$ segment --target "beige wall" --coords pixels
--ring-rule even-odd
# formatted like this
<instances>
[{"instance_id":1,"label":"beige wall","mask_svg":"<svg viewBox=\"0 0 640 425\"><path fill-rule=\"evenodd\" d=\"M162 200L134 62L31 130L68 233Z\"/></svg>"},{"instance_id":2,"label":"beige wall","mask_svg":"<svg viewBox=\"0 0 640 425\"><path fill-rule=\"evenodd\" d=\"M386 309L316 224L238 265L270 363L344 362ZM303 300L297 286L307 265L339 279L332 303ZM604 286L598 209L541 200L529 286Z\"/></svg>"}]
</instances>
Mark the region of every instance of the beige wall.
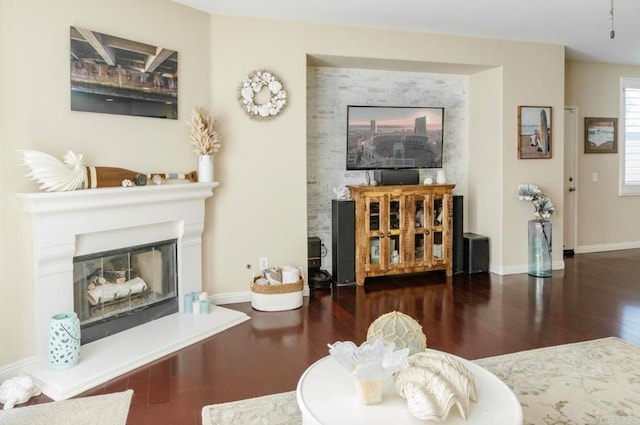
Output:
<instances>
[{"instance_id":1,"label":"beige wall","mask_svg":"<svg viewBox=\"0 0 640 425\"><path fill-rule=\"evenodd\" d=\"M564 79L564 48L557 46L412 33L204 15L164 0L152 0L99 2L74 0L50 2L31 0L3 0L2 47L11 47L2 53L3 90L9 94L2 101L2 190L3 206L7 208L2 225L4 271L0 288L0 328L3 344L0 355L0 366L32 354L30 303L32 299L28 221L14 197L16 192L35 189L22 176L14 151L20 148L33 148L61 156L68 149L84 153L88 163L144 170L158 169L183 170L195 167L195 159L188 145L185 121L193 105L209 106L219 120L223 146L216 160L216 180L222 181L208 207L204 239L205 285L210 294L224 295L247 291L251 264L255 271L259 256L268 256L271 264L306 265L306 69L308 56L349 58L381 64L415 64L418 72L421 64L470 65L490 71L472 78L469 143L469 177L474 186L467 199L470 230L486 233L493 245L491 264L499 271L526 264L526 221L532 216L530 206L515 199L516 184L526 181L540 184L553 198L561 214L562 157L561 140L554 145L554 159L541 161L517 161L517 105L553 106L554 140L563 133ZM76 25L180 51L180 122L73 112L69 111L68 26ZM241 112L236 97L242 76L263 66L279 75L289 93L289 103L282 115L273 121L254 122ZM562 246L562 225L554 231L555 248ZM545 66L531 66L532 57Z\"/></svg>"},{"instance_id":2,"label":"beige wall","mask_svg":"<svg viewBox=\"0 0 640 425\"><path fill-rule=\"evenodd\" d=\"M278 264L284 262L305 263L306 224L302 215L305 207L304 166L305 141L306 77L304 58L308 55L345 67L366 64L377 69L429 70L438 65L474 65L469 69L495 68L472 77L469 143L469 179L476 189L467 196L470 229L490 236L492 248L492 267L499 272L526 271L526 221L533 217L531 206L517 200L515 194L518 183L529 182L540 184L551 196L561 214L562 208L561 192L563 161L562 150L564 91L564 48L557 46L391 31L214 16L211 21L212 37L212 105L224 124L225 137L230 139L224 152L219 158L218 171L223 183L216 195L212 220L215 233L210 245L214 259L229 251L236 253L210 268L208 276L214 283L215 292L232 292L246 289L239 276L246 275L245 263L255 264L258 256L267 255ZM269 122L253 122L239 112L236 91L243 75L259 67L266 67L279 75L289 91L290 103L280 118ZM553 131L556 141L552 160L517 161L517 105L544 105L553 107ZM557 218L554 222L554 259L561 261L562 223ZM295 201L281 203L282 195ZM531 57L537 63L545 66L532 66Z\"/></svg>"},{"instance_id":3,"label":"beige wall","mask_svg":"<svg viewBox=\"0 0 640 425\"><path fill-rule=\"evenodd\" d=\"M640 213L640 196L619 196L618 191L620 166L619 165L619 154L584 154L584 117L620 117L620 77L640 78L640 67L586 62L568 61L566 73L566 105L578 106L578 173L577 177L578 209L577 237L576 252L589 252L640 246L640 228L637 224ZM592 173L598 173L598 182L592 182ZM618 134L620 140L621 129L619 127Z\"/></svg>"},{"instance_id":4,"label":"beige wall","mask_svg":"<svg viewBox=\"0 0 640 425\"><path fill-rule=\"evenodd\" d=\"M142 171L189 171L195 169L197 161L189 146L187 120L193 106L209 106L209 15L166 0L113 0L108 2L80 0L2 0L0 19L2 55L0 65L2 94L0 114L3 120L0 130L1 149L0 160L2 209L0 295L0 366L33 353L32 305L33 297L29 221L14 195L18 192L37 190L35 185L23 178L27 171L18 165L17 149L36 149L60 157L68 150L83 153L87 164L119 167ZM179 54L179 121L70 111L69 54L69 29L72 25L176 50Z\"/></svg>"},{"instance_id":5,"label":"beige wall","mask_svg":"<svg viewBox=\"0 0 640 425\"><path fill-rule=\"evenodd\" d=\"M469 86L469 150L468 154L469 171L469 193L473 194L468 201L468 210L474 214L466 213L468 224L464 231L485 235L501 235L501 226L503 214L503 205L502 192L496 182L502 181L502 173L503 149L502 144L503 114L502 100L503 96L502 83L503 79L501 66L486 71L475 73L470 77ZM502 243L494 240L490 245L490 258L494 264L500 264L495 260L503 257ZM483 142L479 143L480 138Z\"/></svg>"}]
</instances>

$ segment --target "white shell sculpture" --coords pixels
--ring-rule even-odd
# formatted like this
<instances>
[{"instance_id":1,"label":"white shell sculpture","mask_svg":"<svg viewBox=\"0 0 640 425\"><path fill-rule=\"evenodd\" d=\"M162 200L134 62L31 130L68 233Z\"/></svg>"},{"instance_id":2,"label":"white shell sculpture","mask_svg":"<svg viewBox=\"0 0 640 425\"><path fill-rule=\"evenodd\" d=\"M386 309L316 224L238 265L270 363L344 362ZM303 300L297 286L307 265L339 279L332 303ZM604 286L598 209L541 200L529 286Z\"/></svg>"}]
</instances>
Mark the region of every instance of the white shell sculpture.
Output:
<instances>
[{"instance_id":1,"label":"white shell sculpture","mask_svg":"<svg viewBox=\"0 0 640 425\"><path fill-rule=\"evenodd\" d=\"M40 395L41 391L34 385L33 380L29 377L23 376L19 376L5 380L0 386L0 402L4 405L3 409L12 409L17 404L23 403L29 400L31 397Z\"/></svg>"},{"instance_id":2,"label":"white shell sculpture","mask_svg":"<svg viewBox=\"0 0 640 425\"><path fill-rule=\"evenodd\" d=\"M21 150L23 165L28 167L31 172L26 175L40 184L39 188L47 192L62 191L69 191L85 187L87 179L87 173L86 168L83 163L83 155L68 151L63 157L63 162L50 155L42 152L30 150Z\"/></svg>"},{"instance_id":3,"label":"white shell sculpture","mask_svg":"<svg viewBox=\"0 0 640 425\"><path fill-rule=\"evenodd\" d=\"M382 399L382 384L384 380L392 376L392 374L407 368L407 357L410 350L395 350L395 345L391 343L387 344L380 339L365 342L360 347L350 341L344 342L337 342L329 346L329 353L336 361L347 369L355 379L356 395L362 404L373 404L380 403Z\"/></svg>"},{"instance_id":4,"label":"white shell sculpture","mask_svg":"<svg viewBox=\"0 0 640 425\"><path fill-rule=\"evenodd\" d=\"M397 375L395 384L396 392L407 400L408 407L413 416L423 420L445 421L452 407L456 406L462 418L466 420L469 414L471 402L477 401L477 393L474 375L457 360L447 354L428 349L409 357L409 368Z\"/></svg>"},{"instance_id":5,"label":"white shell sculpture","mask_svg":"<svg viewBox=\"0 0 640 425\"><path fill-rule=\"evenodd\" d=\"M332 189L335 195L336 195L336 199L341 200L351 200L351 196L350 191L348 187L344 185L342 185Z\"/></svg>"},{"instance_id":6,"label":"white shell sculpture","mask_svg":"<svg viewBox=\"0 0 640 425\"><path fill-rule=\"evenodd\" d=\"M422 326L413 318L401 312L394 311L389 313L384 314L377 318L370 326L367 333L367 340L372 340L376 338L380 338L387 343L394 343L397 349L409 348L409 355L412 355L424 351L427 346L427 340L425 335L422 330Z\"/></svg>"}]
</instances>

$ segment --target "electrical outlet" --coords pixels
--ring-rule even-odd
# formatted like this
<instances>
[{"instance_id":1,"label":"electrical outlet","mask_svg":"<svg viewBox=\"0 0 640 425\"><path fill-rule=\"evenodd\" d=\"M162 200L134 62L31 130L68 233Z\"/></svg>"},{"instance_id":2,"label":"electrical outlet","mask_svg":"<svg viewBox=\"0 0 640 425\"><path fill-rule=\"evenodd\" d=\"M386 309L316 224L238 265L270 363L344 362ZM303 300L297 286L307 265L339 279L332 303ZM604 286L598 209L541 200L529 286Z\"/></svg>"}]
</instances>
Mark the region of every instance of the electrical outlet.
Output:
<instances>
[{"instance_id":1,"label":"electrical outlet","mask_svg":"<svg viewBox=\"0 0 640 425\"><path fill-rule=\"evenodd\" d=\"M259 268L262 270L264 270L268 268L268 257L260 257L259 260Z\"/></svg>"}]
</instances>

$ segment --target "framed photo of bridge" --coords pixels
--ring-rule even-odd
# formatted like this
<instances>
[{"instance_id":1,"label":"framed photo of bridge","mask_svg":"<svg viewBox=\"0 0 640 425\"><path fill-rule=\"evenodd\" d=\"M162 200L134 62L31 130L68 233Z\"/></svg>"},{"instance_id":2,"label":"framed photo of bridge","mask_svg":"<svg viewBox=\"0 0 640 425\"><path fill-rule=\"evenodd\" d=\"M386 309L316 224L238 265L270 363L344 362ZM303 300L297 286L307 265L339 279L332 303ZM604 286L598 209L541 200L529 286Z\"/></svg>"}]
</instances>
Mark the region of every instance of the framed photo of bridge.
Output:
<instances>
[{"instance_id":1,"label":"framed photo of bridge","mask_svg":"<svg viewBox=\"0 0 640 425\"><path fill-rule=\"evenodd\" d=\"M178 119L178 53L173 50L102 33L83 28L72 26L70 30L70 52L71 110L102 113L174 119Z\"/></svg>"}]
</instances>

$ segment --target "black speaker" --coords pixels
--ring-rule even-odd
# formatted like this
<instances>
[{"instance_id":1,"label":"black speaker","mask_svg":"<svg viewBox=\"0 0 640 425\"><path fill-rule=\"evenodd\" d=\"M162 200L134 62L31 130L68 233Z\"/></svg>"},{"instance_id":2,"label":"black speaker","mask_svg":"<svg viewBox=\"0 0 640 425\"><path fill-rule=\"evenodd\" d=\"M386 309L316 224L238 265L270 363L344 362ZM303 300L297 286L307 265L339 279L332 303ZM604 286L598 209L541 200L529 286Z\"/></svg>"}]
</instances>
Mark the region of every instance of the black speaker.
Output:
<instances>
[{"instance_id":1,"label":"black speaker","mask_svg":"<svg viewBox=\"0 0 640 425\"><path fill-rule=\"evenodd\" d=\"M314 237L308 237L308 269L313 270L320 269L321 265L321 241L319 237L312 236Z\"/></svg>"},{"instance_id":2,"label":"black speaker","mask_svg":"<svg viewBox=\"0 0 640 425\"><path fill-rule=\"evenodd\" d=\"M379 185L408 185L419 184L419 171L414 169L407 169L405 170L378 170L374 171L374 178Z\"/></svg>"},{"instance_id":3,"label":"black speaker","mask_svg":"<svg viewBox=\"0 0 640 425\"><path fill-rule=\"evenodd\" d=\"M464 233L464 271L467 273L489 272L489 242L488 237L472 233Z\"/></svg>"},{"instance_id":4,"label":"black speaker","mask_svg":"<svg viewBox=\"0 0 640 425\"><path fill-rule=\"evenodd\" d=\"M345 285L349 285L355 283L355 201L335 200L332 200L332 273L334 281L338 286Z\"/></svg>"},{"instance_id":5,"label":"black speaker","mask_svg":"<svg viewBox=\"0 0 640 425\"><path fill-rule=\"evenodd\" d=\"M453 214L452 237L453 264L452 265L454 274L464 272L464 253L463 230L463 196L455 195L453 198Z\"/></svg>"}]
</instances>

